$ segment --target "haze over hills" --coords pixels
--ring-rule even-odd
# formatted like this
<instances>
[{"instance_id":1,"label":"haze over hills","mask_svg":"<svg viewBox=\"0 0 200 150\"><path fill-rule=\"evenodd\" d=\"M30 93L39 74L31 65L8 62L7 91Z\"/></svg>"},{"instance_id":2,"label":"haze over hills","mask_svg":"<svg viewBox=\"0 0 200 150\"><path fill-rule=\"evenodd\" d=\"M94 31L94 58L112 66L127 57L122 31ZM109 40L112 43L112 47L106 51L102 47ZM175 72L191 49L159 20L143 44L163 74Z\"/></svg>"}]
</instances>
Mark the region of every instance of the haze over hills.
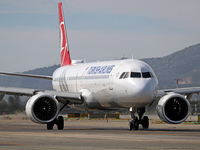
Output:
<instances>
[{"instance_id":1,"label":"haze over hills","mask_svg":"<svg viewBox=\"0 0 200 150\"><path fill-rule=\"evenodd\" d=\"M174 88L176 87L176 83L175 79L179 79L179 87L200 86L200 44L196 44L196 45L191 46L167 56L158 58L153 58L143 59L143 61L147 62L153 69L155 72L159 80L159 85L161 89L166 88Z\"/></svg>"},{"instance_id":2,"label":"haze over hills","mask_svg":"<svg viewBox=\"0 0 200 150\"><path fill-rule=\"evenodd\" d=\"M167 56L164 57L143 59L141 60L147 63L152 67L156 74L159 80L159 85L160 89L172 88L176 88L176 83L175 79L180 79L179 82L179 87L200 86L200 44L196 44L196 45L191 46ZM29 88L46 89L52 89L51 85L51 81L42 79L35 79L22 77L4 76L0 76L0 86L9 86ZM60 66L61 65L54 65L54 66L39 68L32 70L24 72L22 73L30 74L47 75L51 76L54 70Z\"/></svg>"}]
</instances>

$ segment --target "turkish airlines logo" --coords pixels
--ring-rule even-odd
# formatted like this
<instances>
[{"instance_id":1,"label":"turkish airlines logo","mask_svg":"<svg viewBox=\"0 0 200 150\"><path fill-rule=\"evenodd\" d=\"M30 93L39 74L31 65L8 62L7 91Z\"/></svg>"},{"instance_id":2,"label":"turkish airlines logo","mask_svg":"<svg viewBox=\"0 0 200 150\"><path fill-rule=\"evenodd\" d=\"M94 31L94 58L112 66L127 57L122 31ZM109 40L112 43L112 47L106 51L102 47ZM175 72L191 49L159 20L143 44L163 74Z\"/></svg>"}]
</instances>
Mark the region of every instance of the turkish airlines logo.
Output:
<instances>
[{"instance_id":1,"label":"turkish airlines logo","mask_svg":"<svg viewBox=\"0 0 200 150\"><path fill-rule=\"evenodd\" d=\"M61 44L60 42L61 46L61 51L66 48L67 48L67 44L66 39L64 34L65 34L64 22L61 22L60 25L60 37L61 35L60 40Z\"/></svg>"},{"instance_id":2,"label":"turkish airlines logo","mask_svg":"<svg viewBox=\"0 0 200 150\"><path fill-rule=\"evenodd\" d=\"M67 50L68 52L67 45L67 44L65 32L64 22L61 22L60 25L60 43L61 47L60 45L61 49L61 64L63 64L66 53Z\"/></svg>"}]
</instances>

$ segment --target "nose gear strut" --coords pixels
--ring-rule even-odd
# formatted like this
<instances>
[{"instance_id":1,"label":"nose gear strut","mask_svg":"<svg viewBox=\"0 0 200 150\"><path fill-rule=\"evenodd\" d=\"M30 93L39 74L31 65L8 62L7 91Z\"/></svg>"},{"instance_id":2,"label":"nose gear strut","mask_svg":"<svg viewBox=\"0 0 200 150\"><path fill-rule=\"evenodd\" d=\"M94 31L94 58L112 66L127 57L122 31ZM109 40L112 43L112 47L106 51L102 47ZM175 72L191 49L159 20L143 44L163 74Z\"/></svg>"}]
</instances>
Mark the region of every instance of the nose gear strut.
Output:
<instances>
[{"instance_id":1,"label":"nose gear strut","mask_svg":"<svg viewBox=\"0 0 200 150\"><path fill-rule=\"evenodd\" d=\"M149 127L149 120L147 116L143 116L145 112L145 107L135 109L131 107L130 109L131 115L132 120L129 122L129 128L130 132L132 130L137 130L139 129L139 125L141 124L143 128L144 129L148 129ZM138 117L135 115L137 112L138 116ZM139 116L139 120L138 118Z\"/></svg>"}]
</instances>

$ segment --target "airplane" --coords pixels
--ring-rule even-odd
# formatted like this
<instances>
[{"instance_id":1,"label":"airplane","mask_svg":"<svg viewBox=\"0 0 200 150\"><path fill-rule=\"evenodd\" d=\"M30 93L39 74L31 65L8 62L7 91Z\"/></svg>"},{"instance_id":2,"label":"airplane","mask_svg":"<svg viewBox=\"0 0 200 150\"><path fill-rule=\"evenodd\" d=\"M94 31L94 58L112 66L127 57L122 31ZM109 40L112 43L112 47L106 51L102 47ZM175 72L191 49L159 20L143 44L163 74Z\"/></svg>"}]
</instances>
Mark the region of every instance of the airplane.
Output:
<instances>
[{"instance_id":1,"label":"airplane","mask_svg":"<svg viewBox=\"0 0 200 150\"><path fill-rule=\"evenodd\" d=\"M190 113L190 105L189 101L194 93L200 93L200 87L196 87L175 89L158 90L158 80L152 68L146 63L140 60L132 59L83 63L78 61L74 64L70 57L63 13L62 3L58 2L59 22L60 47L61 59L61 67L55 70L52 76L47 76L27 74L0 72L0 74L26 77L39 78L50 80L52 80L52 84L53 90L43 90L22 88L4 87L0 87L0 98L3 99L4 95L30 96L25 108L27 116L34 122L40 124L46 124L48 130L52 130L56 123L58 130L64 130L64 121L63 116L59 116L59 113L68 105L76 109L88 111L99 110L110 110L129 109L131 113L131 120L129 123L129 130L138 130L140 124L145 129L149 129L149 120L148 116L144 116L145 111L145 107L151 105L155 102L156 98L160 98L156 107L158 115L162 121L172 124L177 124L181 123L187 119ZM63 107L59 107L61 103Z\"/></svg>"}]
</instances>

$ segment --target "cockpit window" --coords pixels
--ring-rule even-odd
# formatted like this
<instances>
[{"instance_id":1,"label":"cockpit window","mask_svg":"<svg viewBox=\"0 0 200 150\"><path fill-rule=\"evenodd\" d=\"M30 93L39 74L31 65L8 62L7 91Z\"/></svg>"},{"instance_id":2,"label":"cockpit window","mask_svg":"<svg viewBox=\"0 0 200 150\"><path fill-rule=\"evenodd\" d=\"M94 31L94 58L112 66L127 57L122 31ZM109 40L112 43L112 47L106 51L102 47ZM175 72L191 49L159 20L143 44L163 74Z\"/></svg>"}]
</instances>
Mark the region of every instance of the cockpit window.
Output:
<instances>
[{"instance_id":1,"label":"cockpit window","mask_svg":"<svg viewBox=\"0 0 200 150\"><path fill-rule=\"evenodd\" d=\"M120 77L119 79L122 79L124 76L126 72L123 72Z\"/></svg>"},{"instance_id":2,"label":"cockpit window","mask_svg":"<svg viewBox=\"0 0 200 150\"><path fill-rule=\"evenodd\" d=\"M130 77L130 73L128 72L127 71L124 77L125 78L129 78Z\"/></svg>"},{"instance_id":3,"label":"cockpit window","mask_svg":"<svg viewBox=\"0 0 200 150\"><path fill-rule=\"evenodd\" d=\"M139 72L131 72L131 78L141 78L141 73Z\"/></svg>"},{"instance_id":4,"label":"cockpit window","mask_svg":"<svg viewBox=\"0 0 200 150\"><path fill-rule=\"evenodd\" d=\"M119 78L119 79L132 78L155 78L154 74L151 72L141 72L143 73L139 72L123 72Z\"/></svg>"},{"instance_id":5,"label":"cockpit window","mask_svg":"<svg viewBox=\"0 0 200 150\"><path fill-rule=\"evenodd\" d=\"M151 78L153 76L149 73L151 72L142 72L143 79L144 78Z\"/></svg>"},{"instance_id":6,"label":"cockpit window","mask_svg":"<svg viewBox=\"0 0 200 150\"><path fill-rule=\"evenodd\" d=\"M119 78L120 79L129 78L130 76L130 72L123 72Z\"/></svg>"},{"instance_id":7,"label":"cockpit window","mask_svg":"<svg viewBox=\"0 0 200 150\"><path fill-rule=\"evenodd\" d=\"M156 78L155 74L152 72L150 72L152 78Z\"/></svg>"}]
</instances>

